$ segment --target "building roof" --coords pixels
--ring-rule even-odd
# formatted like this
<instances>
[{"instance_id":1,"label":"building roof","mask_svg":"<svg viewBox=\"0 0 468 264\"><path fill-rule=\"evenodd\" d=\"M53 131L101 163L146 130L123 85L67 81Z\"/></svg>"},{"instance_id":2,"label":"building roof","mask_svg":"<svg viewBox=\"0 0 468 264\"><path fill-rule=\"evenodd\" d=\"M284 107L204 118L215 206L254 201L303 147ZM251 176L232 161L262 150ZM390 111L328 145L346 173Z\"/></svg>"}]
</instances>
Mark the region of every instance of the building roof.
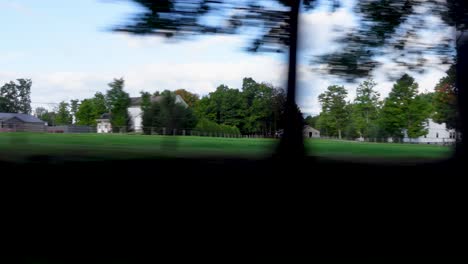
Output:
<instances>
[{"instance_id":1,"label":"building roof","mask_svg":"<svg viewBox=\"0 0 468 264\"><path fill-rule=\"evenodd\" d=\"M111 114L109 113L105 113L101 115L100 118L101 119L110 119L111 118Z\"/></svg>"},{"instance_id":2,"label":"building roof","mask_svg":"<svg viewBox=\"0 0 468 264\"><path fill-rule=\"evenodd\" d=\"M308 125L305 125L303 128L303 130L308 130L306 129L313 130L315 132L320 132L320 131Z\"/></svg>"},{"instance_id":3,"label":"building roof","mask_svg":"<svg viewBox=\"0 0 468 264\"><path fill-rule=\"evenodd\" d=\"M130 107L134 107L141 106L142 102L142 98L140 97L131 97L130 100ZM179 103L180 103L186 107L188 107L188 105L183 99L180 95L176 95L176 102ZM151 96L151 103L158 102L159 102L162 100L163 96L159 95L161 96Z\"/></svg>"},{"instance_id":4,"label":"building roof","mask_svg":"<svg viewBox=\"0 0 468 264\"><path fill-rule=\"evenodd\" d=\"M130 100L130 106L141 106L142 102L142 97L131 97ZM162 96L153 96L152 95L151 100L152 103L156 102L160 102L162 98Z\"/></svg>"},{"instance_id":5,"label":"building roof","mask_svg":"<svg viewBox=\"0 0 468 264\"><path fill-rule=\"evenodd\" d=\"M31 115L26 114L12 113L0 113L0 120L4 121L8 120L12 118L16 118L26 123L45 123L45 122Z\"/></svg>"}]
</instances>

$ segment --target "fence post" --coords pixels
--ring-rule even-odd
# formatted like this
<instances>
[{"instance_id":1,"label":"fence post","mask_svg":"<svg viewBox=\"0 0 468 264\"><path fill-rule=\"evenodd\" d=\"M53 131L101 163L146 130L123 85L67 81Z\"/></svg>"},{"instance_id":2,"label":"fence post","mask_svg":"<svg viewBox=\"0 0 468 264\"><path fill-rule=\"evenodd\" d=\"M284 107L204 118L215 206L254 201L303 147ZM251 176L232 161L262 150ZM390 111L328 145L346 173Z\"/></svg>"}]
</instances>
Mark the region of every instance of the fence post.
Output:
<instances>
[{"instance_id":1,"label":"fence post","mask_svg":"<svg viewBox=\"0 0 468 264\"><path fill-rule=\"evenodd\" d=\"M184 135L185 137L186 132L184 129L182 132L183 137Z\"/></svg>"},{"instance_id":2,"label":"fence post","mask_svg":"<svg viewBox=\"0 0 468 264\"><path fill-rule=\"evenodd\" d=\"M166 135L166 128L164 126L163 131L163 135Z\"/></svg>"},{"instance_id":3,"label":"fence post","mask_svg":"<svg viewBox=\"0 0 468 264\"><path fill-rule=\"evenodd\" d=\"M175 136L177 131L177 129L173 129L173 136Z\"/></svg>"}]
</instances>

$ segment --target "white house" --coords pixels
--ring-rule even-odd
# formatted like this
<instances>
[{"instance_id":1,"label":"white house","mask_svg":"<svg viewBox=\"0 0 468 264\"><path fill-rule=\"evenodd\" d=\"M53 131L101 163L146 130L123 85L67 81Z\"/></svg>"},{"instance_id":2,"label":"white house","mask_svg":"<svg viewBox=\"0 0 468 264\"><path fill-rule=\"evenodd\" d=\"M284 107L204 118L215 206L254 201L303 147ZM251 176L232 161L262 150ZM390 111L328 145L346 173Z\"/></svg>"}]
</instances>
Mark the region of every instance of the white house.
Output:
<instances>
[{"instance_id":1,"label":"white house","mask_svg":"<svg viewBox=\"0 0 468 264\"><path fill-rule=\"evenodd\" d=\"M425 126L428 130L428 134L417 138L409 138L404 130L404 135L403 142L408 143L424 143L445 144L450 144L455 143L456 139L456 131L453 129L448 129L445 123L440 124L436 123L431 119L428 119Z\"/></svg>"},{"instance_id":2,"label":"white house","mask_svg":"<svg viewBox=\"0 0 468 264\"><path fill-rule=\"evenodd\" d=\"M141 107L142 102L142 98L140 97L132 97L131 100L130 107L128 108L128 112L130 120L130 127L133 131L138 132L142 132L143 130L142 121L142 117L143 113ZM184 101L180 95L176 95L176 97L175 102L183 105L186 107L188 107L187 103ZM151 98L151 102L158 102L164 97L160 96L152 96Z\"/></svg>"},{"instance_id":3,"label":"white house","mask_svg":"<svg viewBox=\"0 0 468 264\"><path fill-rule=\"evenodd\" d=\"M303 134L304 138L320 138L320 131L307 125L303 127Z\"/></svg>"},{"instance_id":4,"label":"white house","mask_svg":"<svg viewBox=\"0 0 468 264\"><path fill-rule=\"evenodd\" d=\"M111 133L112 131L112 126L110 120L110 114L104 114L100 116L102 117L101 118L96 120L97 122L97 133Z\"/></svg>"}]
</instances>

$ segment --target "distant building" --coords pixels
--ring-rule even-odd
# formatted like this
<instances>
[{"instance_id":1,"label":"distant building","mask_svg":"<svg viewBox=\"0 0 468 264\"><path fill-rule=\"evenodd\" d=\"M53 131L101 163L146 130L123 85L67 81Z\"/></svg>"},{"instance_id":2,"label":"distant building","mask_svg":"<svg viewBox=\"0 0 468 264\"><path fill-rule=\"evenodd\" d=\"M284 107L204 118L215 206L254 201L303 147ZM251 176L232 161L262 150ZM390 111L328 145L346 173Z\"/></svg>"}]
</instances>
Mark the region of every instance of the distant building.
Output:
<instances>
[{"instance_id":1,"label":"distant building","mask_svg":"<svg viewBox=\"0 0 468 264\"><path fill-rule=\"evenodd\" d=\"M320 131L307 125L305 127L304 125L303 132L304 138L320 138Z\"/></svg>"},{"instance_id":2,"label":"distant building","mask_svg":"<svg viewBox=\"0 0 468 264\"><path fill-rule=\"evenodd\" d=\"M106 114L101 115L100 119L97 119L97 133L111 133L112 131L112 126L110 120L110 114L106 113Z\"/></svg>"},{"instance_id":3,"label":"distant building","mask_svg":"<svg viewBox=\"0 0 468 264\"><path fill-rule=\"evenodd\" d=\"M142 119L143 112L141 108L142 102L142 98L140 97L132 97L131 100L130 107L128 108L128 112L130 120L130 129L134 131L135 132L142 132L143 130ZM175 102L181 104L185 107L188 107L188 104L184 101L180 95L176 95L176 97ZM152 103L156 102L160 102L163 97L164 96L153 96L152 95L151 100Z\"/></svg>"},{"instance_id":4,"label":"distant building","mask_svg":"<svg viewBox=\"0 0 468 264\"><path fill-rule=\"evenodd\" d=\"M46 132L46 122L43 121L31 115L26 114L10 113L0 113L0 132Z\"/></svg>"},{"instance_id":5,"label":"distant building","mask_svg":"<svg viewBox=\"0 0 468 264\"><path fill-rule=\"evenodd\" d=\"M429 130L427 135L416 138L409 138L406 131L404 131L404 135L403 142L408 143L423 143L446 144L452 144L456 142L456 131L453 129L448 129L445 123L440 124L436 123L431 119L426 120L425 128Z\"/></svg>"}]
</instances>

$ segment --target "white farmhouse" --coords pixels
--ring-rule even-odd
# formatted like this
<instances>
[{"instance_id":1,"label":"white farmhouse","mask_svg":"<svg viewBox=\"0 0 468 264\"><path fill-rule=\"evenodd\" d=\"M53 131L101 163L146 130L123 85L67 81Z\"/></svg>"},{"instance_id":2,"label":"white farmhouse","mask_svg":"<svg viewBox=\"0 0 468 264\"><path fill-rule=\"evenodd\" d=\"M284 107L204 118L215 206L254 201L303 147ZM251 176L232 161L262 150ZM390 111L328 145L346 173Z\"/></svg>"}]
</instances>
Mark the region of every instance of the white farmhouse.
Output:
<instances>
[{"instance_id":1,"label":"white farmhouse","mask_svg":"<svg viewBox=\"0 0 468 264\"><path fill-rule=\"evenodd\" d=\"M143 113L141 108L142 102L142 98L140 97L133 97L129 99L131 100L130 104L130 107L128 108L128 112L130 120L130 129L131 129L135 132L143 132L142 117ZM184 101L180 95L176 95L176 97L175 102L183 105L186 107L188 107L187 103ZM160 96L152 96L151 98L151 102L154 103L154 102L158 102L164 97Z\"/></svg>"},{"instance_id":2,"label":"white farmhouse","mask_svg":"<svg viewBox=\"0 0 468 264\"><path fill-rule=\"evenodd\" d=\"M447 144L451 144L455 143L456 139L456 131L453 129L448 129L445 123L440 124L436 123L431 119L428 119L425 126L428 130L428 134L417 138L409 138L404 130L404 135L403 142L408 143L420 143Z\"/></svg>"}]
</instances>

